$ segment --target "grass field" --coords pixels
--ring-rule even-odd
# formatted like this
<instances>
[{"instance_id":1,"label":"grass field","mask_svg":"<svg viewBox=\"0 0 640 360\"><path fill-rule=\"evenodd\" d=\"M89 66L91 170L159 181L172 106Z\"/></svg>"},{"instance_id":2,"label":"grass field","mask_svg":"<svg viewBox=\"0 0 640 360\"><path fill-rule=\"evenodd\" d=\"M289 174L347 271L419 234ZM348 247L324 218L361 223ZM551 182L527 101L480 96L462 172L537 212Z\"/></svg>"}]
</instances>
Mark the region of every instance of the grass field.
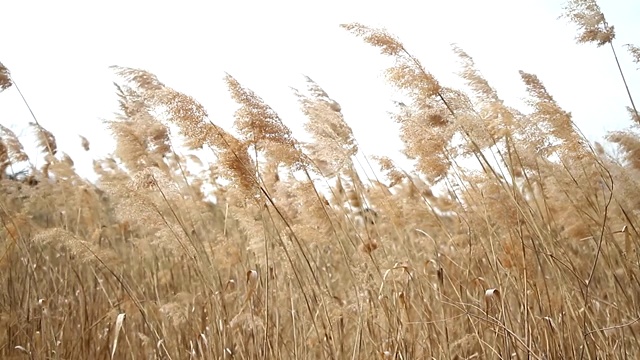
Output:
<instances>
[{"instance_id":1,"label":"grass field","mask_svg":"<svg viewBox=\"0 0 640 360\"><path fill-rule=\"evenodd\" d=\"M354 23L341 26L396 62L387 72L388 82L409 98L394 114L407 157L415 161L415 169L398 169L390 158L377 158L365 166L384 174L384 178L365 179L353 160L359 146L336 101L310 78L307 89L296 91L312 142L299 143L274 110L230 75L225 78L232 98L239 104L233 129L219 128L196 100L175 90L145 70L117 67L120 115L107 124L117 143L111 158L94 160L98 181L90 184L75 173L73 159L57 152L56 137L35 121L32 125L46 164L15 174L30 161L16 135L3 126L0 133L0 357L4 359L550 359L636 359L640 353L640 117L629 93L630 130L606 134L607 146L585 140L567 111L560 107L535 74L520 73L530 107L527 112L507 106L475 67L471 56L456 47L467 89L453 89L439 83L397 38L385 31ZM615 34L593 0L570 0L564 15L579 28L577 41L612 49L612 66L617 66ZM177 146L213 153L217 160L207 165L195 156L177 155ZM9 70L0 64L0 89L13 89ZM626 49L640 62L640 49L629 44ZM180 129L179 138L169 136L168 126ZM207 171L193 172L192 163L201 163ZM474 162L475 169L460 165Z\"/></svg>"}]
</instances>

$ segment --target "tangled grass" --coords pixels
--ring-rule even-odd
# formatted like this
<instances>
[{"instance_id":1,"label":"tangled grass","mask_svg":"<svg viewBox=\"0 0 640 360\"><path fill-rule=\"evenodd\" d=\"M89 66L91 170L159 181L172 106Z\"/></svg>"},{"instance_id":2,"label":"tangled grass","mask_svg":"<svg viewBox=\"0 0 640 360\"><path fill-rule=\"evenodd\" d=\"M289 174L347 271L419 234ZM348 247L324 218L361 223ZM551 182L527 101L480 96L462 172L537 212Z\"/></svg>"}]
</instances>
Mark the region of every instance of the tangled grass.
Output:
<instances>
[{"instance_id":1,"label":"tangled grass","mask_svg":"<svg viewBox=\"0 0 640 360\"><path fill-rule=\"evenodd\" d=\"M640 191L640 138L636 131L640 121L630 91L632 128L606 135L618 149L617 157L585 139L535 74L520 73L529 94L529 113L506 106L463 49L453 48L462 61L461 77L467 81L467 91L444 87L398 39L385 31L354 23L342 27L396 60L387 73L389 82L408 97L395 114L406 155L417 164L412 172L397 168L389 157L376 158L384 179L363 179L352 160L359 147L338 103L310 78L307 89L296 92L312 142L300 143L273 109L229 74L225 79L233 99L239 104L233 129L225 130L208 118L206 110L194 99L167 86L148 71L117 67L120 115L107 123L117 143L113 156L93 163L99 181L90 184L75 173L72 158L57 152L55 136L36 122L32 125L46 160L43 166L18 175L10 170L30 160L9 128L0 127L0 287L0 355L4 358L63 359L149 359L311 358L456 359L488 358L567 359L634 358L640 354ZM580 27L577 41L613 46L615 33L594 1L573 0L566 7L566 16ZM210 151L218 160L196 173L188 162L203 162L193 155L179 155L167 127L177 126L186 148ZM0 90L15 85L8 70L0 64ZM479 171L460 166L460 159L477 163ZM638 60L637 46L628 48Z\"/></svg>"}]
</instances>

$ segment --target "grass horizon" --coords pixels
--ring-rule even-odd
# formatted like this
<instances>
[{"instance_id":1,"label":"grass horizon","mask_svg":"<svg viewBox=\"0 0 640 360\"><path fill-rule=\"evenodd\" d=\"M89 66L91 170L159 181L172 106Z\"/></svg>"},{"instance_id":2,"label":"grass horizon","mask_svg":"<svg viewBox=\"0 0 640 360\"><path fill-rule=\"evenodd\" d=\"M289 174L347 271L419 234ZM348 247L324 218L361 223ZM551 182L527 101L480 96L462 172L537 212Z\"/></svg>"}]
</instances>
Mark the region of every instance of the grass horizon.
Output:
<instances>
[{"instance_id":1,"label":"grass horizon","mask_svg":"<svg viewBox=\"0 0 640 360\"><path fill-rule=\"evenodd\" d=\"M350 22L341 27L394 60L386 74L388 83L406 96L391 118L399 125L404 154L416 164L413 170L401 169L389 157L372 157L369 163L357 163L358 143L339 104L309 77L306 89L295 90L310 141L301 142L263 99L228 73L224 80L237 106L232 130L217 126L197 100L168 86L147 70L112 67L121 80L116 85L120 112L106 123L117 144L111 157L94 160L95 184L77 175L72 158L58 151L56 137L35 120L31 125L46 163L17 175L11 169L30 160L13 131L0 125L0 319L0 356L9 359L150 359L313 358L452 359L497 358L538 359L628 359L640 355L640 194L637 190L640 171L640 117L625 79L633 74L624 72L614 45L615 32L593 0L569 0L562 15L578 27L577 41L610 48L629 101L630 129L606 134L615 153L587 140L534 73L519 72L528 93L529 112L507 106L463 49L453 46L467 88L454 89L440 83L402 43L388 31ZM177 146L214 155L217 161L206 164L193 153L177 154ZM15 86L8 69L0 64L0 91ZM638 47L626 45L636 62L640 63ZM366 178L358 168L383 176ZM203 171L194 172L189 163L199 164ZM80 138L83 149L91 148L87 139Z\"/></svg>"}]
</instances>

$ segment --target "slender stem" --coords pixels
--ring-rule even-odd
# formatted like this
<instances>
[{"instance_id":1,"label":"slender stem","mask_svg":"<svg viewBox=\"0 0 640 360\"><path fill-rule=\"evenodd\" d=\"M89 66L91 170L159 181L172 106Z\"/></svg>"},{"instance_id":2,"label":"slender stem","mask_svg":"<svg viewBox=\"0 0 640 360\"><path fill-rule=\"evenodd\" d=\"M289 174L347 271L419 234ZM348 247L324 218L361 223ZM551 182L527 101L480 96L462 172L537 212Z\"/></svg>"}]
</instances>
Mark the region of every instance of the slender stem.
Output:
<instances>
[{"instance_id":1,"label":"slender stem","mask_svg":"<svg viewBox=\"0 0 640 360\"><path fill-rule=\"evenodd\" d=\"M29 111L35 123L38 127L38 131L42 131L42 128L37 119L33 111L14 79L12 79L13 85L15 87L22 99ZM54 155L54 152L48 140L46 144L50 155Z\"/></svg>"},{"instance_id":2,"label":"slender stem","mask_svg":"<svg viewBox=\"0 0 640 360\"><path fill-rule=\"evenodd\" d=\"M39 123L35 115L27 101L14 79L12 79L13 85L16 89L21 97L23 101L27 107L33 118L35 122L35 123L39 125Z\"/></svg>"},{"instance_id":3,"label":"slender stem","mask_svg":"<svg viewBox=\"0 0 640 360\"><path fill-rule=\"evenodd\" d=\"M609 42L612 51L617 65L622 79L628 96L631 103L632 108L635 113L636 117L640 118L640 114L639 114L634 102L627 83L626 79L624 75L616 52L612 42Z\"/></svg>"}]
</instances>

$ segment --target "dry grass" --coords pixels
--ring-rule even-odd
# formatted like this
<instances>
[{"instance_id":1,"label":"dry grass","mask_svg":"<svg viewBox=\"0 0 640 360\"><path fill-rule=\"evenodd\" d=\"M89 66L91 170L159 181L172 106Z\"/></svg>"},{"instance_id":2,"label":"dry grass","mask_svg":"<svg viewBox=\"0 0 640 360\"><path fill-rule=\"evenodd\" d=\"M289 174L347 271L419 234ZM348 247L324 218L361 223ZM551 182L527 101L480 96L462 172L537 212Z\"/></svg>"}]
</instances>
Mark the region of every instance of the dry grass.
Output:
<instances>
[{"instance_id":1,"label":"dry grass","mask_svg":"<svg viewBox=\"0 0 640 360\"><path fill-rule=\"evenodd\" d=\"M319 359L490 359L494 358L541 359L632 359L640 355L640 183L640 138L634 128L607 136L620 149L619 156L608 154L601 145L587 142L536 75L520 72L532 108L527 114L506 106L463 49L456 48L468 88L463 91L442 86L396 38L382 30L351 23L343 27L396 61L388 71L389 82L407 95L396 114L407 156L416 162L415 172L398 169L388 157L376 159L386 179L362 179L352 159L359 149L338 103L309 78L307 90L296 91L312 142L298 143L280 117L257 95L229 75L225 80L238 107L233 131L220 129L196 100L169 87L144 70L115 68L123 80L118 87L121 115L107 123L118 143L112 158L95 160L99 181L91 185L76 175L71 158L56 152L56 137L39 124L33 124L46 164L21 176L10 171L29 160L16 136L7 128L0 129L0 169L4 175L0 182L0 354L1 358L68 359L229 359L234 358ZM578 41L610 44L616 36L593 1L571 1L566 15L582 29ZM177 125L187 148L211 151L218 159L205 173L193 173L187 165L195 156L178 156L167 126ZM5 89L15 84L0 63L0 88ZM459 166L460 158L477 161L479 171ZM203 184L213 185L212 193L204 193ZM638 126L634 104L629 109ZM330 192L318 190L329 183Z\"/></svg>"}]
</instances>

